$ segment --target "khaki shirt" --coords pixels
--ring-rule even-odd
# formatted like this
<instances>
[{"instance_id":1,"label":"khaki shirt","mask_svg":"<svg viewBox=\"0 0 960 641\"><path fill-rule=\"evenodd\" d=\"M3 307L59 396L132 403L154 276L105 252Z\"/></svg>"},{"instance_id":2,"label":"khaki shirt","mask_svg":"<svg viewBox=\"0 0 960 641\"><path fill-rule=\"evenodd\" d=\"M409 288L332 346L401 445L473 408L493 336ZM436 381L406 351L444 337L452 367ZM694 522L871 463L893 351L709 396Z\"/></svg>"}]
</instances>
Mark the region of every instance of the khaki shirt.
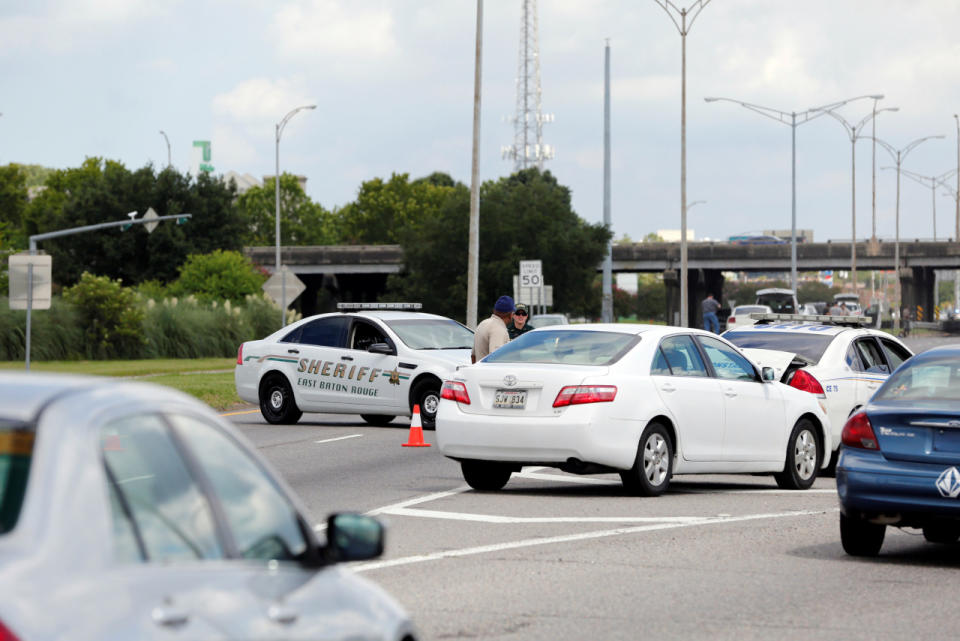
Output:
<instances>
[{"instance_id":1,"label":"khaki shirt","mask_svg":"<svg viewBox=\"0 0 960 641\"><path fill-rule=\"evenodd\" d=\"M509 342L510 338L505 324L497 315L492 315L478 324L474 338L473 355L477 362L500 347Z\"/></svg>"}]
</instances>

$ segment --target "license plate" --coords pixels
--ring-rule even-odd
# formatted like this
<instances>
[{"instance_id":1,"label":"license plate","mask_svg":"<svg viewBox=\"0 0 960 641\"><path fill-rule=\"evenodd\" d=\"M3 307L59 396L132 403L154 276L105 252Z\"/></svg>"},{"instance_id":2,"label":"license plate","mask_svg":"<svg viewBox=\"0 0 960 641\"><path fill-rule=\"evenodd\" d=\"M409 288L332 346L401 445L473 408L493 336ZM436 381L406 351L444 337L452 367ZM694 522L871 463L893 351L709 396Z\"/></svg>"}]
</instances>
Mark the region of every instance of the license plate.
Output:
<instances>
[{"instance_id":1,"label":"license plate","mask_svg":"<svg viewBox=\"0 0 960 641\"><path fill-rule=\"evenodd\" d=\"M498 389L495 393L493 408L514 409L524 409L527 395L527 390L514 390Z\"/></svg>"}]
</instances>

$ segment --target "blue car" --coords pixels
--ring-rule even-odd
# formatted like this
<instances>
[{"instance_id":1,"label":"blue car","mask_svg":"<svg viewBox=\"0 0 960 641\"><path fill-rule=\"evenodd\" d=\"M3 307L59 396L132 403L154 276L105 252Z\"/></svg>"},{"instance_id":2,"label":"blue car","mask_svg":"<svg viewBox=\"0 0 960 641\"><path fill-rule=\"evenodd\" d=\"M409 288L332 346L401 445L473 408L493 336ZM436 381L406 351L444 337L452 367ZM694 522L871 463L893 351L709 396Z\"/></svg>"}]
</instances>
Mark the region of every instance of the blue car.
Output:
<instances>
[{"instance_id":1,"label":"blue car","mask_svg":"<svg viewBox=\"0 0 960 641\"><path fill-rule=\"evenodd\" d=\"M841 505L840 526L842 546L848 554L856 556L876 556L882 547L886 526L921 528L927 541L938 543L955 543L960 537L960 345L935 348L912 357L892 374L863 409L849 418L842 431L842 444L836 472L837 488Z\"/></svg>"}]
</instances>

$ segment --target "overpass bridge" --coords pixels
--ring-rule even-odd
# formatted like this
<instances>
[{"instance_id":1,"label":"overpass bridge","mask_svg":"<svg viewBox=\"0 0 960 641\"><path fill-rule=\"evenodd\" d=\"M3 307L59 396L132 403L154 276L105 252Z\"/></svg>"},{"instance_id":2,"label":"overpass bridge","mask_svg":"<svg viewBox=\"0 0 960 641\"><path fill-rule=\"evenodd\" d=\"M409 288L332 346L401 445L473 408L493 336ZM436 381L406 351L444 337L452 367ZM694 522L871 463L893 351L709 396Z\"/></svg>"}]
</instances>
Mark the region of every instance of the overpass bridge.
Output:
<instances>
[{"instance_id":1,"label":"overpass bridge","mask_svg":"<svg viewBox=\"0 0 960 641\"><path fill-rule=\"evenodd\" d=\"M355 246L295 246L281 248L281 261L308 286L299 303L305 316L322 310L317 297L323 294L337 300L371 301L384 291L387 277L402 271L403 253L400 245L359 245ZM722 242L690 242L688 246L689 307L695 310L708 291L721 296L724 272L790 271L791 245L738 245ZM926 315L931 315L934 307L934 269L960 269L960 243L952 241L930 241L909 239L900 241L900 276L902 300L905 307L922 306ZM680 243L655 242L613 245L613 271L626 273L647 272L662 273L667 287L667 317L671 319L679 307ZM819 243L798 243L797 248L798 271L841 270L850 268L850 242L827 242ZM894 241L885 240L876 243L861 241L856 244L857 270L889 270L894 268ZM252 262L272 272L275 265L275 247L248 247L245 252ZM699 314L691 314L691 318L699 322Z\"/></svg>"}]
</instances>

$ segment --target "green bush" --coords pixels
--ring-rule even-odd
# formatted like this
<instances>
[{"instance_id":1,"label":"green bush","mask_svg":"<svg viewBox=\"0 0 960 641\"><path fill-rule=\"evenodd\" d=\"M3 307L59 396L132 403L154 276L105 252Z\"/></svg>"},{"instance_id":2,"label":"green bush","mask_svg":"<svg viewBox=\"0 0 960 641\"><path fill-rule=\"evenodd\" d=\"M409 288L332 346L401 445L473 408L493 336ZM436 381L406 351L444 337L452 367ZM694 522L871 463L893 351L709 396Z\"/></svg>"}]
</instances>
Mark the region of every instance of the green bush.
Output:
<instances>
[{"instance_id":1,"label":"green bush","mask_svg":"<svg viewBox=\"0 0 960 641\"><path fill-rule=\"evenodd\" d=\"M31 317L31 360L77 360L83 358L84 337L83 326L77 311L58 296L51 300L51 310L33 310ZM26 311L10 310L7 298L0 298L0 360L25 360Z\"/></svg>"},{"instance_id":2,"label":"green bush","mask_svg":"<svg viewBox=\"0 0 960 641\"><path fill-rule=\"evenodd\" d=\"M228 300L234 303L240 303L248 295L260 293L265 277L252 263L249 258L239 252L216 250L209 254L191 254L179 269L181 275L170 287L170 291L173 295L180 296L195 295L200 301Z\"/></svg>"},{"instance_id":3,"label":"green bush","mask_svg":"<svg viewBox=\"0 0 960 641\"><path fill-rule=\"evenodd\" d=\"M81 325L84 329L83 353L88 358L102 359L119 358L142 358L145 341L142 332L144 313L133 290L123 287L119 281L84 272L76 285L64 290L64 300L74 306L79 314Z\"/></svg>"}]
</instances>

